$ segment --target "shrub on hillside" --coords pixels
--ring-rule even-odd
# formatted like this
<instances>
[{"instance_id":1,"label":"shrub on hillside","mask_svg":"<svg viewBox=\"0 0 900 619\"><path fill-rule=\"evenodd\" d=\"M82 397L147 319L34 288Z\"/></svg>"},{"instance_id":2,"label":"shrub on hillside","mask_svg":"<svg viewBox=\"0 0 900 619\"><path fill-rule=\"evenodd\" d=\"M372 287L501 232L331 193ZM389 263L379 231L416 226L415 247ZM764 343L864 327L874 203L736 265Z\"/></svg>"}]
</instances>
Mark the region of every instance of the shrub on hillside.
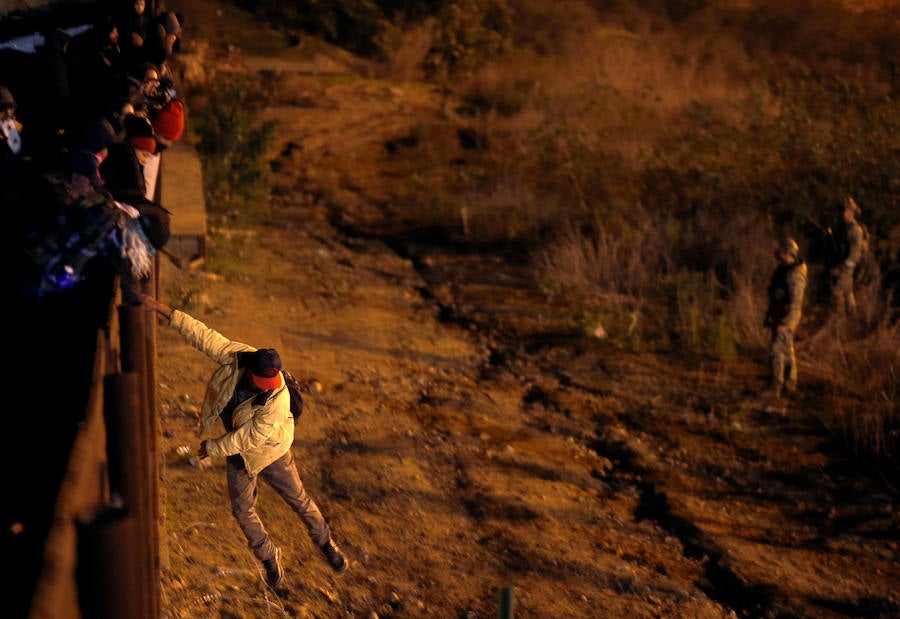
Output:
<instances>
[{"instance_id":1,"label":"shrub on hillside","mask_svg":"<svg viewBox=\"0 0 900 619\"><path fill-rule=\"evenodd\" d=\"M341 2L332 2L325 0L302 0L298 2L286 2L282 0L238 0L237 4L262 16L273 24L278 24L283 27L299 29L356 53L364 55L372 55L378 51L375 42L391 15L372 0L345 0Z\"/></svg>"},{"instance_id":2,"label":"shrub on hillside","mask_svg":"<svg viewBox=\"0 0 900 619\"><path fill-rule=\"evenodd\" d=\"M261 104L248 77L242 75L218 74L209 90L209 100L206 106L200 109L194 118L196 130L200 140L196 147L201 155L204 171L204 181L208 204L221 208L233 202L253 198L263 191L267 172L267 163L263 157L274 133L275 122L260 119Z\"/></svg>"},{"instance_id":3,"label":"shrub on hillside","mask_svg":"<svg viewBox=\"0 0 900 619\"><path fill-rule=\"evenodd\" d=\"M432 238L496 248L533 248L539 278L553 294L566 292L630 334L678 345L687 355L729 358L738 349L764 349L768 340L761 324L775 238L786 233L796 237L810 262L809 333L818 333L821 267L818 249L823 231L835 222L843 195L852 194L860 205L882 267L896 261L900 248L897 180L900 176L900 104L897 100L898 27L894 21L849 12L837 1L715 3L701 0L590 3L571 0L551 5L534 0L443 0L390 4L356 0L339 4L308 1L294 17L351 49L391 55L396 74L422 75L418 65L464 99L464 105L448 113L443 130L420 133L414 158L393 157L390 165L405 176L394 205L410 225L422 224ZM891 313L885 305L864 323L870 326ZM261 3L273 15L279 2ZM416 30L427 16L435 20ZM454 128L458 143L449 147Z\"/></svg>"},{"instance_id":4,"label":"shrub on hillside","mask_svg":"<svg viewBox=\"0 0 900 619\"><path fill-rule=\"evenodd\" d=\"M822 404L817 410L821 421L836 433L847 438L860 455L897 457L900 446L900 343L900 321L892 320L876 284L861 291L857 298L860 313L851 317L836 314L805 342L801 354L801 365L811 381L822 384Z\"/></svg>"}]
</instances>

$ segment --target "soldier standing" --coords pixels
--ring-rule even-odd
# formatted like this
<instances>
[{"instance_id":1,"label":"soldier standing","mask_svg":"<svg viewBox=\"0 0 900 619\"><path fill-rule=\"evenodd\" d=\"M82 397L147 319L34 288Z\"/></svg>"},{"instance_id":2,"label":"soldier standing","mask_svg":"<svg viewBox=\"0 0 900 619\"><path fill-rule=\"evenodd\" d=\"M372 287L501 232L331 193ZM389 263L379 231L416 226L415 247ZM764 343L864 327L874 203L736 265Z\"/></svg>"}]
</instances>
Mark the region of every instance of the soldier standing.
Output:
<instances>
[{"instance_id":1,"label":"soldier standing","mask_svg":"<svg viewBox=\"0 0 900 619\"><path fill-rule=\"evenodd\" d=\"M774 253L777 263L768 288L769 303L764 322L771 331L770 351L771 375L771 393L776 399L780 398L783 387L792 393L797 387L797 366L794 342L794 336L802 314L802 308L807 280L807 265L799 256L799 246L792 237L784 237L777 245Z\"/></svg>"},{"instance_id":2,"label":"soldier standing","mask_svg":"<svg viewBox=\"0 0 900 619\"><path fill-rule=\"evenodd\" d=\"M841 224L834 235L834 256L830 273L832 305L839 312L844 312L848 315L855 313L856 305L854 290L855 273L867 249L864 229L857 219L861 212L860 208L852 197L848 196L844 198Z\"/></svg>"}]
</instances>

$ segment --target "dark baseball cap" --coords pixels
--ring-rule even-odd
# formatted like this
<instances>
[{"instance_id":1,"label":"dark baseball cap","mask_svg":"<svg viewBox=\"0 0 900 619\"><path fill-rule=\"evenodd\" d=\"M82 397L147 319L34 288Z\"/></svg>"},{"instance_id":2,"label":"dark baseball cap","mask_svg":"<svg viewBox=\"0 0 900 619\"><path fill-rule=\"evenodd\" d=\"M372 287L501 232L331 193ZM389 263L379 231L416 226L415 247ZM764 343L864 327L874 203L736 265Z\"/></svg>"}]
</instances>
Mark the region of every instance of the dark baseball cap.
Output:
<instances>
[{"instance_id":1,"label":"dark baseball cap","mask_svg":"<svg viewBox=\"0 0 900 619\"><path fill-rule=\"evenodd\" d=\"M254 351L240 353L238 366L247 369L250 373L255 385L262 390L269 390L278 388L282 383L278 373L283 369L279 353L273 348L265 348Z\"/></svg>"}]
</instances>

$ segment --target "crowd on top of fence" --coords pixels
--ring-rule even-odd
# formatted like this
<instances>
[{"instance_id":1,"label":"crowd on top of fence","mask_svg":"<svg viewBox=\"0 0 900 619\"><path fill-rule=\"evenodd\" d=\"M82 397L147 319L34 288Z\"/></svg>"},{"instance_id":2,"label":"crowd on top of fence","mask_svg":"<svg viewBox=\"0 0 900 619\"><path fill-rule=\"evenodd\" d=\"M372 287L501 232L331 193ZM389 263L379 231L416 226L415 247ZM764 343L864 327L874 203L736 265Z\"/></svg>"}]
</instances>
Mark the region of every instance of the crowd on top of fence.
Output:
<instances>
[{"instance_id":1,"label":"crowd on top of fence","mask_svg":"<svg viewBox=\"0 0 900 619\"><path fill-rule=\"evenodd\" d=\"M148 7L144 0L96 2L90 23L63 27L48 20L34 33L0 42L0 204L17 212L14 243L21 252L19 293L41 297L70 290L89 277L93 269L112 270L121 277L124 302L139 303L138 284L150 275L153 257L169 238L170 213L155 198L161 153L182 137L186 113L168 62L181 46L181 17L173 12Z\"/></svg>"}]
</instances>

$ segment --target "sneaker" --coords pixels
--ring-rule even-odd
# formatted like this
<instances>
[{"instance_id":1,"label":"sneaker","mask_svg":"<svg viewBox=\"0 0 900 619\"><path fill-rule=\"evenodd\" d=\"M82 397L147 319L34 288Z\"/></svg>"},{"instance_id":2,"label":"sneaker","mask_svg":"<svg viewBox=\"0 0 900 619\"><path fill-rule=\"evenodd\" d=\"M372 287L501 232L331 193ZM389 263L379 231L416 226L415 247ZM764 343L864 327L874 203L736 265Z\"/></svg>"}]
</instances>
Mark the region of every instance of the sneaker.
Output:
<instances>
[{"instance_id":1,"label":"sneaker","mask_svg":"<svg viewBox=\"0 0 900 619\"><path fill-rule=\"evenodd\" d=\"M342 572L347 569L347 562L345 557L337 545L330 539L327 543L323 544L320 548L327 561L336 572Z\"/></svg>"},{"instance_id":2,"label":"sneaker","mask_svg":"<svg viewBox=\"0 0 900 619\"><path fill-rule=\"evenodd\" d=\"M276 548L273 558L263 561L263 565L265 569L266 579L267 584L273 588L277 587L281 582L284 576L284 571L281 562L281 552L280 548Z\"/></svg>"}]
</instances>

